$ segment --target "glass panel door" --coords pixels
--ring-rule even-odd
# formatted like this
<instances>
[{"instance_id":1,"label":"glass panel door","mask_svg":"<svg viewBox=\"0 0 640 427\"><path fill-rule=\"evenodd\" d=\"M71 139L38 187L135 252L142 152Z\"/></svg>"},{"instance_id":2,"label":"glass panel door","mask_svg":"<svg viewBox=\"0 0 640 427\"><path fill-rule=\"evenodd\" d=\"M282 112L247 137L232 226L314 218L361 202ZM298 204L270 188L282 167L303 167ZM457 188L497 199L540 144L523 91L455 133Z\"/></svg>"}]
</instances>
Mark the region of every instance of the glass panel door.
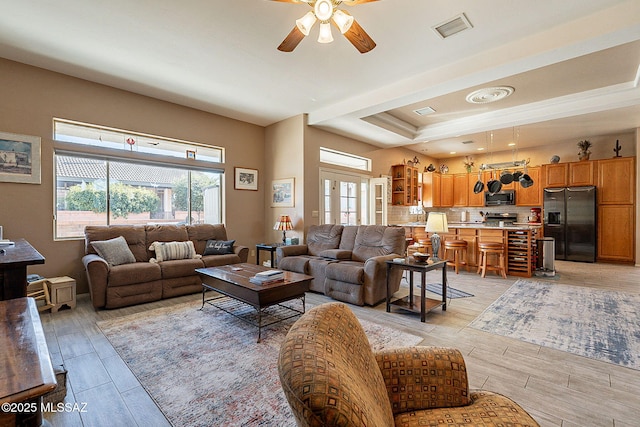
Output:
<instances>
[{"instance_id":1,"label":"glass panel door","mask_svg":"<svg viewBox=\"0 0 640 427\"><path fill-rule=\"evenodd\" d=\"M326 224L357 225L361 224L361 186L362 178L358 175L351 175L326 171L321 171L321 208L322 214L321 223Z\"/></svg>"}]
</instances>

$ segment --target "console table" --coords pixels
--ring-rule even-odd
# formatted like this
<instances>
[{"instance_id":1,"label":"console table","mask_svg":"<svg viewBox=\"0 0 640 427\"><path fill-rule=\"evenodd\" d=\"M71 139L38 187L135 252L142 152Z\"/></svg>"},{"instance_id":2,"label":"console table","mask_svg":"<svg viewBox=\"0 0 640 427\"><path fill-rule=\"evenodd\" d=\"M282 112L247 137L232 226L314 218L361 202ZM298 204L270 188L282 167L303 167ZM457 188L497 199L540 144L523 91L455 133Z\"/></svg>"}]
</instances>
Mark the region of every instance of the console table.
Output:
<instances>
[{"instance_id":1,"label":"console table","mask_svg":"<svg viewBox=\"0 0 640 427\"><path fill-rule=\"evenodd\" d=\"M48 392L54 390L57 384L35 299L23 297L0 302L0 403L2 407L0 414L0 426L38 426L42 424L42 396Z\"/></svg>"},{"instance_id":2,"label":"console table","mask_svg":"<svg viewBox=\"0 0 640 427\"><path fill-rule=\"evenodd\" d=\"M408 311L420 313L420 318L421 322L425 322L425 317L427 312L441 306L444 312L446 309L447 284L446 275L446 270L447 260L442 260L430 263L423 263L417 262L408 257L402 262L387 261L387 285L386 308L387 313L391 311L391 305ZM394 268L410 271L409 280L409 296L392 301L391 300L392 295L389 286L389 279L391 271ZM427 285L426 276L427 271L442 269L442 300L437 300L426 297L426 289ZM419 296L414 295L414 287L413 272L421 272L421 287Z\"/></svg>"},{"instance_id":3,"label":"console table","mask_svg":"<svg viewBox=\"0 0 640 427\"><path fill-rule=\"evenodd\" d=\"M45 258L24 239L15 240L15 245L1 246L0 249L4 249L4 253L0 254L0 301L23 297L26 297L27 279L27 266L32 265L45 263Z\"/></svg>"}]
</instances>

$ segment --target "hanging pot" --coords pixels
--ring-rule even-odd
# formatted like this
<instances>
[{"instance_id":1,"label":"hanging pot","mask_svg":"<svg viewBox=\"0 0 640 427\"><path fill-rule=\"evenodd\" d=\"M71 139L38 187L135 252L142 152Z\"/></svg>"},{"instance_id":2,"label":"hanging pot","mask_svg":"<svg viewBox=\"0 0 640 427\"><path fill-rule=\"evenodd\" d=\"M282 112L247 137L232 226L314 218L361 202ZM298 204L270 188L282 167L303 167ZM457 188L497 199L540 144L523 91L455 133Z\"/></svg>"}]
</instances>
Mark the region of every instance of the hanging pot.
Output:
<instances>
[{"instance_id":1,"label":"hanging pot","mask_svg":"<svg viewBox=\"0 0 640 427\"><path fill-rule=\"evenodd\" d=\"M493 171L491 175L491 179L487 184L487 190L488 190L490 194L494 194L500 191L502 187L502 182L501 184L500 180L494 179L493 173Z\"/></svg>"},{"instance_id":2,"label":"hanging pot","mask_svg":"<svg viewBox=\"0 0 640 427\"><path fill-rule=\"evenodd\" d=\"M512 176L513 176L513 181L515 182L519 182L520 177L524 174L520 171L515 171Z\"/></svg>"},{"instance_id":3,"label":"hanging pot","mask_svg":"<svg viewBox=\"0 0 640 427\"><path fill-rule=\"evenodd\" d=\"M519 181L522 187L525 188L531 187L534 183L533 179L528 175L526 166L525 165L524 173L519 177Z\"/></svg>"},{"instance_id":4,"label":"hanging pot","mask_svg":"<svg viewBox=\"0 0 640 427\"><path fill-rule=\"evenodd\" d=\"M481 179L481 173L479 170L478 176L478 180L475 184L473 190L475 194L477 194L481 193L484 189L484 184Z\"/></svg>"},{"instance_id":5,"label":"hanging pot","mask_svg":"<svg viewBox=\"0 0 640 427\"><path fill-rule=\"evenodd\" d=\"M500 181L501 183L506 185L512 183L514 180L513 174L509 171L507 170L505 170L501 172L500 177Z\"/></svg>"}]
</instances>

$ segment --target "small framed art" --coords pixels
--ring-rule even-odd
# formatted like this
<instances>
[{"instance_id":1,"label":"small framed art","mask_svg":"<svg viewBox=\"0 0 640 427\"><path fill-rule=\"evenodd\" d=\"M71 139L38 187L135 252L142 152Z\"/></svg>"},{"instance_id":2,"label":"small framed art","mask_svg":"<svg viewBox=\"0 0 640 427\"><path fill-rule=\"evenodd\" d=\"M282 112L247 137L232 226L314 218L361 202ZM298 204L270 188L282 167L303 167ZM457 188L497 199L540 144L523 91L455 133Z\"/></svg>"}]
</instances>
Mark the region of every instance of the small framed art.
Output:
<instances>
[{"instance_id":1,"label":"small framed art","mask_svg":"<svg viewBox=\"0 0 640 427\"><path fill-rule=\"evenodd\" d=\"M235 175L234 188L237 190L249 190L258 191L258 169L253 169L236 167L234 169Z\"/></svg>"},{"instance_id":2,"label":"small framed art","mask_svg":"<svg viewBox=\"0 0 640 427\"><path fill-rule=\"evenodd\" d=\"M0 182L7 182L37 184L41 184L41 141L40 137L0 132Z\"/></svg>"},{"instance_id":3,"label":"small framed art","mask_svg":"<svg viewBox=\"0 0 640 427\"><path fill-rule=\"evenodd\" d=\"M294 178L289 178L285 179L276 180L272 181L271 198L271 207L294 207Z\"/></svg>"}]
</instances>

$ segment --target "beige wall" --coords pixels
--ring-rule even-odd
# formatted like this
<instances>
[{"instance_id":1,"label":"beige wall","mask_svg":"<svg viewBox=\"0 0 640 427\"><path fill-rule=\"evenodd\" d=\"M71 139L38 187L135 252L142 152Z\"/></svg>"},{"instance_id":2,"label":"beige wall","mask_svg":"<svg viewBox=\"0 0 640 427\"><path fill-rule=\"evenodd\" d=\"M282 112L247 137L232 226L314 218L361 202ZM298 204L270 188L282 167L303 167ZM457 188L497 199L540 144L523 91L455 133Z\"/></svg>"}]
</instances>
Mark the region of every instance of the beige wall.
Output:
<instances>
[{"instance_id":1,"label":"beige wall","mask_svg":"<svg viewBox=\"0 0 640 427\"><path fill-rule=\"evenodd\" d=\"M264 186L260 184L258 192L234 190L234 166L264 170L265 157L264 144L264 128L200 111L6 60L0 59L0 92L3 101L0 107L0 131L41 137L42 181L40 185L28 184L0 183L0 223L4 228L5 238L16 239L25 237L46 259L45 265L29 267L28 272L50 277L69 275L77 280L79 293L88 291L81 259L84 249L83 240L53 241L53 193L55 185L53 173L52 118L57 117L226 147L225 179L226 203L226 224L229 237L236 239L238 243L252 247L263 239L263 214Z\"/></svg>"}]
</instances>

